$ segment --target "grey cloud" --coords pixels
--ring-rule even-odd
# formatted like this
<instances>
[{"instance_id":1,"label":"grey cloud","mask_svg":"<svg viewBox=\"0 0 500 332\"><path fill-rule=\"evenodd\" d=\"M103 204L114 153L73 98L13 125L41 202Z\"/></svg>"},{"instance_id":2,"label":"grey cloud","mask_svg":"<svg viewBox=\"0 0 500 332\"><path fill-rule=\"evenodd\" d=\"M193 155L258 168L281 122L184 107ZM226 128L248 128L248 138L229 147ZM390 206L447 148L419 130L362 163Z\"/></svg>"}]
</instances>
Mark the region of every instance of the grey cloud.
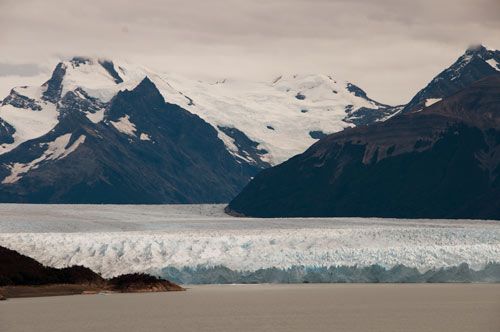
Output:
<instances>
[{"instance_id":1,"label":"grey cloud","mask_svg":"<svg viewBox=\"0 0 500 332\"><path fill-rule=\"evenodd\" d=\"M28 77L37 75L44 72L44 71L38 64L34 64L30 63L24 64L4 63L0 62L0 76L22 76Z\"/></svg>"},{"instance_id":2,"label":"grey cloud","mask_svg":"<svg viewBox=\"0 0 500 332\"><path fill-rule=\"evenodd\" d=\"M281 73L302 72L335 73L362 86L375 98L388 103L403 103L435 74L458 57L469 44L483 42L492 47L500 48L500 1L496 0L309 0L149 0L140 1L106 0L69 0L64 2L53 0L1 0L0 5L0 40L2 47L0 62L10 63L14 60L31 63L61 55L68 56L78 54L125 58L165 70L178 71L196 76L225 77L229 76L267 79Z\"/></svg>"}]
</instances>

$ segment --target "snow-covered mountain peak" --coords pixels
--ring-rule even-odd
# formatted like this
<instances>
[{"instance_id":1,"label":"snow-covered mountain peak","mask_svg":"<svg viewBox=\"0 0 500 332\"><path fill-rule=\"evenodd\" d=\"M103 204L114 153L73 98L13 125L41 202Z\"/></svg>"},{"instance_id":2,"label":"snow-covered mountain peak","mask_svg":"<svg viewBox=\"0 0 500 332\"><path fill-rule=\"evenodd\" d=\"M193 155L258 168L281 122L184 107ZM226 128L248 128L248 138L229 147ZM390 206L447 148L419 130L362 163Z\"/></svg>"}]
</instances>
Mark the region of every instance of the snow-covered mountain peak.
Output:
<instances>
[{"instance_id":1,"label":"snow-covered mountain peak","mask_svg":"<svg viewBox=\"0 0 500 332\"><path fill-rule=\"evenodd\" d=\"M461 73L465 66L469 65L472 61L477 60L486 62L492 59L500 57L500 52L496 50L490 49L480 44L478 45L474 45L469 47L462 56L458 58L456 62L447 70L455 72L455 76L453 77L458 77Z\"/></svg>"},{"instance_id":2,"label":"snow-covered mountain peak","mask_svg":"<svg viewBox=\"0 0 500 332\"><path fill-rule=\"evenodd\" d=\"M474 44L472 45L471 45L466 49L465 54L480 54L485 52L489 50L483 45L481 44Z\"/></svg>"},{"instance_id":3,"label":"snow-covered mountain peak","mask_svg":"<svg viewBox=\"0 0 500 332\"><path fill-rule=\"evenodd\" d=\"M115 65L112 61L93 58L76 57L68 61L60 63L65 67L65 73L62 82L62 95L69 91L72 91L81 86L89 94L104 101L109 101L116 92L112 87L124 81L122 77L126 76L124 70L119 66Z\"/></svg>"},{"instance_id":4,"label":"snow-covered mountain peak","mask_svg":"<svg viewBox=\"0 0 500 332\"><path fill-rule=\"evenodd\" d=\"M372 100L360 89L352 84L328 75L284 75L271 82L260 82L232 79L224 79L213 82L200 81L174 74L155 71L139 65L106 59L79 56L58 63L51 77L43 86L35 88L17 88L13 91L24 97L15 96L14 107L30 108L34 110L49 103L54 111L61 107L61 103L71 101L71 106L82 110L92 122L96 123L105 119L104 107L121 91L134 90L146 80L157 88L165 101L179 106L200 117L214 127L230 152L244 163L265 164L277 164L304 150L322 136L341 130L346 127L382 120L397 110ZM50 124L57 123L57 111L54 119ZM74 93L70 98L64 98L69 92Z\"/></svg>"},{"instance_id":5,"label":"snow-covered mountain peak","mask_svg":"<svg viewBox=\"0 0 500 332\"><path fill-rule=\"evenodd\" d=\"M494 53L498 53L499 51L482 44L475 44L477 45L472 45L468 47L464 54L465 55L473 56L477 56L486 60L487 59L492 57Z\"/></svg>"},{"instance_id":6,"label":"snow-covered mountain peak","mask_svg":"<svg viewBox=\"0 0 500 332\"><path fill-rule=\"evenodd\" d=\"M146 92L148 93L152 91L157 92L159 93L158 89L148 76L145 76L140 82L133 90L137 93Z\"/></svg>"}]
</instances>

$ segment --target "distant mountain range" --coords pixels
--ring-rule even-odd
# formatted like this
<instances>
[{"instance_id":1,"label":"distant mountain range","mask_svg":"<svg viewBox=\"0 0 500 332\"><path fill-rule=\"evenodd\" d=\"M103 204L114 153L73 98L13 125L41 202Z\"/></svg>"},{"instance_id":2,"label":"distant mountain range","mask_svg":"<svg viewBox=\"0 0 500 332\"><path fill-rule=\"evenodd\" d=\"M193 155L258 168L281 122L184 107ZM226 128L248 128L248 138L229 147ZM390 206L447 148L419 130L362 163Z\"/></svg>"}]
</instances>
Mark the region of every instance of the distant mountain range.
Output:
<instances>
[{"instance_id":1,"label":"distant mountain range","mask_svg":"<svg viewBox=\"0 0 500 332\"><path fill-rule=\"evenodd\" d=\"M274 166L303 151L320 139L322 144L337 136L325 136L353 127L359 127L360 133L372 127L381 128L408 114L427 112L427 108L468 86L475 81L499 73L500 53L480 46L470 49L451 66L436 77L406 105L390 106L371 100L363 90L351 83L326 75L298 75L278 77L271 82L252 82L228 80L213 82L194 81L174 75L159 73L143 67L101 59L78 57L59 63L48 81L40 87L15 87L0 105L0 202L62 203L198 203L229 202L261 170ZM235 202L242 202L241 195L230 205L237 211ZM261 174L255 181L276 170L272 169ZM347 129L342 135L346 135L353 129Z\"/></svg>"},{"instance_id":2,"label":"distant mountain range","mask_svg":"<svg viewBox=\"0 0 500 332\"><path fill-rule=\"evenodd\" d=\"M75 57L56 66L50 79L40 87L16 87L0 104L0 202L62 203L200 203L227 202L236 195L253 176L263 169L281 162L302 151L320 138L348 127L382 121L400 111L402 107L393 107L373 101L358 86L327 76L319 75L280 77L271 82L243 82L226 80L210 83L189 80L175 76L156 73L145 68L98 59Z\"/></svg>"},{"instance_id":3,"label":"distant mountain range","mask_svg":"<svg viewBox=\"0 0 500 332\"><path fill-rule=\"evenodd\" d=\"M301 154L278 166L262 171L229 205L227 209L232 214L265 217L316 216L357 216L411 218L500 218L500 53L480 46L470 49L451 66L436 77L406 105L401 114L381 123L346 130L326 137Z\"/></svg>"}]
</instances>

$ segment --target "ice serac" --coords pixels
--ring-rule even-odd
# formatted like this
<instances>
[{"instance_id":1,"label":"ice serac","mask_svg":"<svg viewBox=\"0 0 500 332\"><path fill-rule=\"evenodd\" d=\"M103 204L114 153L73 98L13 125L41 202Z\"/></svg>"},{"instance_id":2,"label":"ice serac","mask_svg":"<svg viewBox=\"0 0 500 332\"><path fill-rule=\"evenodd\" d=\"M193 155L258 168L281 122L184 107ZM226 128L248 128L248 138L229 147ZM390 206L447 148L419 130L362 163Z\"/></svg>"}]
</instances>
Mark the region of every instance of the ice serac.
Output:
<instances>
[{"instance_id":1,"label":"ice serac","mask_svg":"<svg viewBox=\"0 0 500 332\"><path fill-rule=\"evenodd\" d=\"M98 100L77 89L66 93L58 102L59 122L50 132L36 139L25 142L22 146L0 156L0 177L2 181L0 188L0 200L4 202L103 203L168 203L225 202L237 193L257 170L248 165L241 164L229 153L213 128L200 118L173 104L166 103L154 83L146 77L132 90L120 91L105 107L102 121L95 122L91 116L105 106Z\"/></svg>"},{"instance_id":2,"label":"ice serac","mask_svg":"<svg viewBox=\"0 0 500 332\"><path fill-rule=\"evenodd\" d=\"M403 109L403 113L420 111L434 101L450 96L480 79L493 75L500 75L500 68L497 63L500 63L500 51L489 49L482 45L472 46L449 67L437 75L426 87L419 91Z\"/></svg>"},{"instance_id":3,"label":"ice serac","mask_svg":"<svg viewBox=\"0 0 500 332\"><path fill-rule=\"evenodd\" d=\"M373 218L280 218L276 219L256 218L239 219L223 214L223 205L158 205L145 207L138 205L80 205L50 206L32 205L0 205L0 244L36 259L46 265L60 268L77 264L86 266L108 277L126 273L148 273L159 274L186 283L267 282L312 282L441 281L485 281L494 282L500 280L500 223L496 221L474 220L447 220L425 219L414 220ZM454 269L465 264L462 276L444 273L441 269ZM468 268L488 273L482 277L468 278L475 273Z\"/></svg>"},{"instance_id":4,"label":"ice serac","mask_svg":"<svg viewBox=\"0 0 500 332\"><path fill-rule=\"evenodd\" d=\"M265 170L256 176L228 206L228 211L240 215L265 217L316 216L365 216L415 218L500 218L500 75L492 75L476 82L455 94L418 112L410 112L370 126L350 129L326 137L301 154L276 167Z\"/></svg>"}]
</instances>

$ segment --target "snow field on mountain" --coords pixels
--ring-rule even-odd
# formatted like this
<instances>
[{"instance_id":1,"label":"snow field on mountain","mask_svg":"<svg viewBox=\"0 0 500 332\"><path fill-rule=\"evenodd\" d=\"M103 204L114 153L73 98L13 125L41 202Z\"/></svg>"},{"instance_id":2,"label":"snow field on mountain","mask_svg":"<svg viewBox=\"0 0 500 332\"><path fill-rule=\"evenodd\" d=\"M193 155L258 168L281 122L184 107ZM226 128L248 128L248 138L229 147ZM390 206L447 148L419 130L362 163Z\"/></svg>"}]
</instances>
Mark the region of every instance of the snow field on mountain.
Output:
<instances>
[{"instance_id":1,"label":"snow field on mountain","mask_svg":"<svg viewBox=\"0 0 500 332\"><path fill-rule=\"evenodd\" d=\"M499 63L494 59L490 59L486 61L489 65L498 71L500 71L500 63Z\"/></svg>"},{"instance_id":2,"label":"snow field on mountain","mask_svg":"<svg viewBox=\"0 0 500 332\"><path fill-rule=\"evenodd\" d=\"M445 220L409 220L366 218L297 218L269 219L235 218L224 215L222 205L164 206L146 206L12 205L0 205L0 245L9 247L51 266L60 267L76 264L84 265L108 276L131 272L148 272L157 273L165 267L205 267L224 266L233 270L254 271L258 269L275 267L285 269L292 266L325 267L344 265L349 266L368 266L376 264L389 268L399 264L417 268L422 271L434 268L455 266L465 263L476 269L483 268L488 262L500 262L500 223L495 221Z\"/></svg>"},{"instance_id":3,"label":"snow field on mountain","mask_svg":"<svg viewBox=\"0 0 500 332\"><path fill-rule=\"evenodd\" d=\"M4 144L0 145L0 155L10 151L26 141L42 136L48 132L58 124L58 112L55 105L49 102L41 101L41 96L45 88L41 87L39 88L16 88L16 91L22 95L36 100L41 108L38 112L30 109L17 108L10 105L6 105L0 106L0 119L2 119L15 128L15 132L13 136L14 140L13 144Z\"/></svg>"},{"instance_id":4,"label":"snow field on mountain","mask_svg":"<svg viewBox=\"0 0 500 332\"><path fill-rule=\"evenodd\" d=\"M302 152L316 141L310 135L310 131L320 131L326 133L334 133L353 125L343 121L347 117L346 108L351 104L354 110L361 107L378 108L375 104L348 91L346 82L336 81L326 75L297 75L279 78L278 82L250 82L227 80L218 83L194 82L165 75L166 79L177 89L192 100L191 105L188 99L174 101L191 112L198 115L216 128L220 127L233 127L243 132L252 140L260 144L258 148L270 152L264 156L264 160L274 165L282 162L296 154ZM173 96L166 94L164 98L168 101ZM219 136L226 135L219 130Z\"/></svg>"}]
</instances>

